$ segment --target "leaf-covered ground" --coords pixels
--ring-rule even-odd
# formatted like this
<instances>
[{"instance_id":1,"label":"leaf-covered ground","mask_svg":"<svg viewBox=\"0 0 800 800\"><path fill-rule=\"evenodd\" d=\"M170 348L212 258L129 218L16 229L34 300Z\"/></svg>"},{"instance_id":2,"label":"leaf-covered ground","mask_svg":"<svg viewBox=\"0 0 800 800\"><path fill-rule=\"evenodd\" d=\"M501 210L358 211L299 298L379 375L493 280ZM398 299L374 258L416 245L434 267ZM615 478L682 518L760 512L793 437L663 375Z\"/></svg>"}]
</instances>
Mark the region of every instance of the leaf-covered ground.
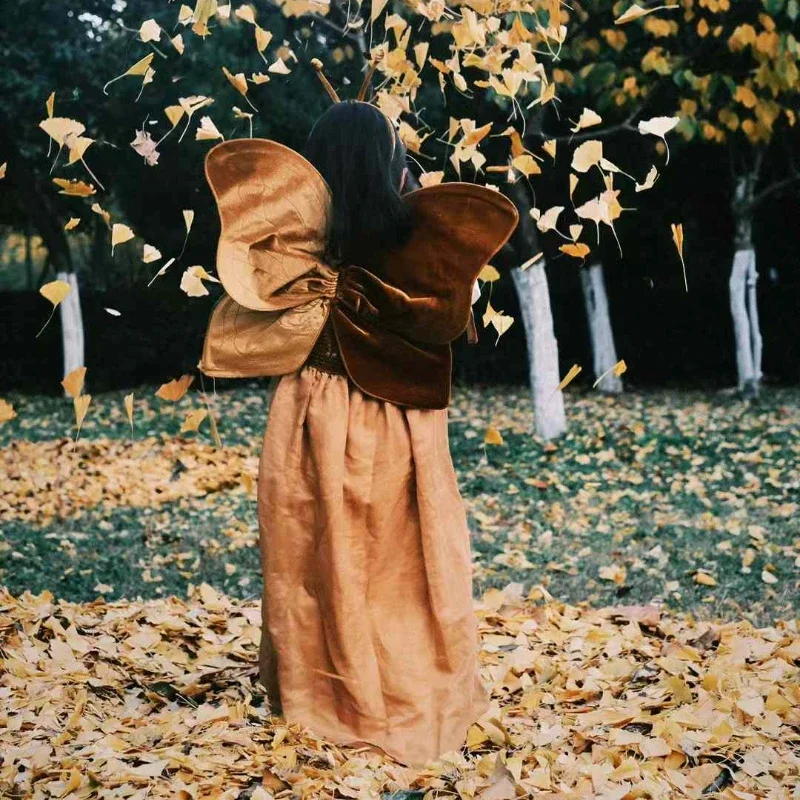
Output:
<instances>
[{"instance_id":1,"label":"leaf-covered ground","mask_svg":"<svg viewBox=\"0 0 800 800\"><path fill-rule=\"evenodd\" d=\"M476 590L502 586L511 581L544 586L556 599L598 606L652 602L707 618L748 619L758 624L796 617L800 579L800 390L769 390L758 405L745 405L726 393L629 393L617 399L573 392L568 395L570 434L555 445L545 445L530 435L531 413L525 391L496 388L457 391L451 411L451 447L474 536ZM16 595L26 589L76 601L185 595L189 586L207 582L235 597L256 599L260 592L254 484L269 397L266 385L259 382L212 397L224 448L215 449L205 420L197 433L179 433L186 414L203 406L199 395L191 393L175 404L153 397L154 386L136 392L132 438L120 392L94 397L76 446L72 403L61 398L9 397L18 416L0 427L0 582ZM501 431L503 445L482 444L489 424Z\"/></svg>"},{"instance_id":2,"label":"leaf-covered ground","mask_svg":"<svg viewBox=\"0 0 800 800\"><path fill-rule=\"evenodd\" d=\"M7 798L94 798L260 800L271 798L376 798L417 796L493 800L533 797L549 800L722 797L731 800L790 800L800 787L799 637L794 623L754 630L748 623L695 624L661 615L655 607L628 606L597 611L551 602L540 589L526 599L517 585L488 591L478 605L484 678L492 688L492 707L469 730L466 746L421 769L406 768L375 755L334 746L271 714L255 674L260 612L257 602L231 599L202 583L187 602L174 597L154 601L76 604L55 600L50 592L16 598L0 590L0 637L3 673L0 677L0 793Z\"/></svg>"},{"instance_id":3,"label":"leaf-covered ground","mask_svg":"<svg viewBox=\"0 0 800 800\"><path fill-rule=\"evenodd\" d=\"M790 800L800 791L800 639L797 626L800 391L770 391L758 406L746 406L726 395L658 393L609 398L570 394L570 435L549 447L529 435L530 414L524 392L501 389L458 391L451 413L451 447L473 529L484 679L492 687L493 707L470 729L465 749L418 771L352 748L339 748L271 715L257 676L260 583L253 483L269 397L263 385L252 385L212 398L224 448L215 448L203 422L197 435L179 433L185 416L201 406L197 394L173 404L154 399L152 388L137 393L132 438L120 393L94 398L77 444L72 444L72 404L59 398L11 397L17 416L0 428L0 716L0 796L12 798L214 799L433 797L496 800L519 798L705 798ZM482 444L489 424L502 433L503 445Z\"/></svg>"}]
</instances>

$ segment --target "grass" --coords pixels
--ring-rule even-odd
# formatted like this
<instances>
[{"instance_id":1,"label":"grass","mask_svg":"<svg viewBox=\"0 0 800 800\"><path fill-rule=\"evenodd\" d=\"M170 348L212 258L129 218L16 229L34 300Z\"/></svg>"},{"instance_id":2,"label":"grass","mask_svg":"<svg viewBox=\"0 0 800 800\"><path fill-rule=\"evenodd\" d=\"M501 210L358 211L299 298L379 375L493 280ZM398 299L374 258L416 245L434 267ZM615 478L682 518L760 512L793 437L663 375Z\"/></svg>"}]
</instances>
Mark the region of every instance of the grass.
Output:
<instances>
[{"instance_id":1,"label":"grass","mask_svg":"<svg viewBox=\"0 0 800 800\"><path fill-rule=\"evenodd\" d=\"M531 409L523 389L494 388L457 390L451 410L451 448L473 534L476 591L513 582L541 586L558 599L595 605L658 604L704 617L746 618L758 623L796 616L800 565L800 389L768 390L758 404L746 405L728 393L629 392L617 399L571 390L567 398L570 432L551 446L531 435ZM10 397L18 416L0 428L0 581L14 593L47 590L72 601L185 595L191 585L207 582L231 595L253 599L261 594L253 481L269 403L265 383L248 383L213 399L225 450L216 452L204 421L198 433L179 433L187 412L203 405L199 395L191 393L175 405L156 399L151 386L137 390L133 439L124 411L121 392L94 396L76 449L69 448L74 432L72 403L56 397ZM502 433L503 445L483 445L484 434L490 423Z\"/></svg>"}]
</instances>

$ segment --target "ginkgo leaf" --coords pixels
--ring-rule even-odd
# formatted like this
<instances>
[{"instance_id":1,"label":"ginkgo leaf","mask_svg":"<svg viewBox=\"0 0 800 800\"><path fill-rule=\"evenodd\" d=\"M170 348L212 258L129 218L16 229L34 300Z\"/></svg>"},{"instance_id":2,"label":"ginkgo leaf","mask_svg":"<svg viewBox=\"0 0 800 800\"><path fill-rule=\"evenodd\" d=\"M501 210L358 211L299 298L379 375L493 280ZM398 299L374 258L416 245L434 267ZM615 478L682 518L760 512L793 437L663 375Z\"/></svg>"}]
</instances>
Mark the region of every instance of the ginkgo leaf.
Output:
<instances>
[{"instance_id":1,"label":"ginkgo leaf","mask_svg":"<svg viewBox=\"0 0 800 800\"><path fill-rule=\"evenodd\" d=\"M108 86L126 76L146 76L150 69L150 65L155 54L151 52L143 58L138 61L122 74L108 81L103 87L103 93L107 95L107 91Z\"/></svg>"},{"instance_id":2,"label":"ginkgo leaf","mask_svg":"<svg viewBox=\"0 0 800 800\"><path fill-rule=\"evenodd\" d=\"M190 266L184 272L180 284L181 290L191 297L196 297L208 295L208 291L203 283L204 280L216 282L219 283L218 279L212 276L201 266Z\"/></svg>"},{"instance_id":3,"label":"ginkgo leaf","mask_svg":"<svg viewBox=\"0 0 800 800\"><path fill-rule=\"evenodd\" d=\"M270 77L262 73L252 73L250 79L254 84L259 85L266 83L270 81Z\"/></svg>"},{"instance_id":4,"label":"ginkgo leaf","mask_svg":"<svg viewBox=\"0 0 800 800\"><path fill-rule=\"evenodd\" d=\"M291 71L284 61L281 57L277 57L275 61L268 67L268 72L275 74L286 75L290 74Z\"/></svg>"},{"instance_id":5,"label":"ginkgo leaf","mask_svg":"<svg viewBox=\"0 0 800 800\"><path fill-rule=\"evenodd\" d=\"M108 307L104 307L105 311L112 316L118 317L121 316L121 312L119 310L112 308Z\"/></svg>"},{"instance_id":6,"label":"ginkgo leaf","mask_svg":"<svg viewBox=\"0 0 800 800\"><path fill-rule=\"evenodd\" d=\"M577 132L580 130L597 125L602 123L602 118L594 111L588 108L584 108L582 113L575 126L571 128L571 132Z\"/></svg>"},{"instance_id":7,"label":"ginkgo leaf","mask_svg":"<svg viewBox=\"0 0 800 800\"><path fill-rule=\"evenodd\" d=\"M47 99L46 104L46 109L48 117L52 117L54 114L55 92L51 92Z\"/></svg>"},{"instance_id":8,"label":"ginkgo leaf","mask_svg":"<svg viewBox=\"0 0 800 800\"><path fill-rule=\"evenodd\" d=\"M683 245L684 241L683 234L683 228L681 223L677 224L672 223L671 228L673 241L677 250L681 262L686 293L688 293L688 285L685 262L683 252Z\"/></svg>"},{"instance_id":9,"label":"ginkgo leaf","mask_svg":"<svg viewBox=\"0 0 800 800\"><path fill-rule=\"evenodd\" d=\"M670 156L668 144L666 138L666 134L675 128L680 121L680 117L663 117L655 117L648 120L643 120L638 123L638 132L644 135L648 134L660 138L665 144L667 151L666 163L668 164Z\"/></svg>"},{"instance_id":10,"label":"ginkgo leaf","mask_svg":"<svg viewBox=\"0 0 800 800\"><path fill-rule=\"evenodd\" d=\"M188 413L180 429L180 433L189 432L197 432L202 421L208 416L208 412L205 408L194 410Z\"/></svg>"},{"instance_id":11,"label":"ginkgo leaf","mask_svg":"<svg viewBox=\"0 0 800 800\"><path fill-rule=\"evenodd\" d=\"M196 133L196 140L200 141L220 139L224 138L222 134L218 130L209 116L205 116L201 118L199 126Z\"/></svg>"},{"instance_id":12,"label":"ginkgo leaf","mask_svg":"<svg viewBox=\"0 0 800 800\"><path fill-rule=\"evenodd\" d=\"M484 438L484 444L491 445L503 445L504 443L503 439L500 433L493 425L489 425Z\"/></svg>"},{"instance_id":13,"label":"ginkgo leaf","mask_svg":"<svg viewBox=\"0 0 800 800\"><path fill-rule=\"evenodd\" d=\"M559 216L564 209L562 206L553 206L539 216L537 223L537 228L543 233L551 231L556 228Z\"/></svg>"},{"instance_id":14,"label":"ginkgo leaf","mask_svg":"<svg viewBox=\"0 0 800 800\"><path fill-rule=\"evenodd\" d=\"M142 42L157 41L159 40L162 32L161 28L155 20L151 18L144 21L141 25L139 31L139 36Z\"/></svg>"},{"instance_id":15,"label":"ginkgo leaf","mask_svg":"<svg viewBox=\"0 0 800 800\"><path fill-rule=\"evenodd\" d=\"M160 154L157 149L159 143L154 140L149 132L142 130L136 132L136 138L129 144L137 153L144 158L146 164L153 166L157 165Z\"/></svg>"},{"instance_id":16,"label":"ginkgo leaf","mask_svg":"<svg viewBox=\"0 0 800 800\"><path fill-rule=\"evenodd\" d=\"M12 404L0 397L0 424L8 422L17 416Z\"/></svg>"},{"instance_id":17,"label":"ginkgo leaf","mask_svg":"<svg viewBox=\"0 0 800 800\"><path fill-rule=\"evenodd\" d=\"M61 303L69 293L71 289L69 283L61 280L57 280L45 284L39 289L39 293L53 304L54 307Z\"/></svg>"},{"instance_id":18,"label":"ginkgo leaf","mask_svg":"<svg viewBox=\"0 0 800 800\"><path fill-rule=\"evenodd\" d=\"M194 218L195 214L194 210L188 209L183 209L182 213L186 229L187 236L190 233Z\"/></svg>"},{"instance_id":19,"label":"ginkgo leaf","mask_svg":"<svg viewBox=\"0 0 800 800\"><path fill-rule=\"evenodd\" d=\"M7 169L7 162L3 162L0 166L0 179L4 179L6 177Z\"/></svg>"},{"instance_id":20,"label":"ginkgo leaf","mask_svg":"<svg viewBox=\"0 0 800 800\"><path fill-rule=\"evenodd\" d=\"M558 389L561 390L565 389L577 376L582 371L582 367L575 363L558 385Z\"/></svg>"},{"instance_id":21,"label":"ginkgo leaf","mask_svg":"<svg viewBox=\"0 0 800 800\"><path fill-rule=\"evenodd\" d=\"M609 369L602 373L593 384L593 388L596 388L603 379L612 373L616 376L619 377L627 371L627 366L624 360L620 360Z\"/></svg>"},{"instance_id":22,"label":"ginkgo leaf","mask_svg":"<svg viewBox=\"0 0 800 800\"><path fill-rule=\"evenodd\" d=\"M96 193L94 186L83 181L72 179L54 178L53 182L61 188L60 194L79 197L87 197Z\"/></svg>"},{"instance_id":23,"label":"ginkgo leaf","mask_svg":"<svg viewBox=\"0 0 800 800\"><path fill-rule=\"evenodd\" d=\"M637 193L651 189L654 185L658 177L658 172L654 165L649 171L643 184L636 183L635 190Z\"/></svg>"},{"instance_id":24,"label":"ginkgo leaf","mask_svg":"<svg viewBox=\"0 0 800 800\"><path fill-rule=\"evenodd\" d=\"M234 13L237 18L254 25L256 24L255 10L249 4L243 4L238 7Z\"/></svg>"},{"instance_id":25,"label":"ginkgo leaf","mask_svg":"<svg viewBox=\"0 0 800 800\"><path fill-rule=\"evenodd\" d=\"M67 393L74 398L80 395L84 384L85 375L87 370L84 365L73 370L61 381L61 385Z\"/></svg>"},{"instance_id":26,"label":"ginkgo leaf","mask_svg":"<svg viewBox=\"0 0 800 800\"><path fill-rule=\"evenodd\" d=\"M176 261L176 257L172 257L163 265L153 277L148 284L148 287L159 277L163 276L167 271L170 266Z\"/></svg>"},{"instance_id":27,"label":"ginkgo leaf","mask_svg":"<svg viewBox=\"0 0 800 800\"><path fill-rule=\"evenodd\" d=\"M159 260L162 256L161 252L154 246L145 243L143 246L142 262L149 263Z\"/></svg>"},{"instance_id":28,"label":"ginkgo leaf","mask_svg":"<svg viewBox=\"0 0 800 800\"><path fill-rule=\"evenodd\" d=\"M444 177L444 171L435 171L433 172L424 172L420 174L419 179L420 184L422 187L426 187L440 184Z\"/></svg>"},{"instance_id":29,"label":"ginkgo leaf","mask_svg":"<svg viewBox=\"0 0 800 800\"><path fill-rule=\"evenodd\" d=\"M370 16L370 20L373 24L376 21L386 7L388 0L372 0Z\"/></svg>"},{"instance_id":30,"label":"ginkgo leaf","mask_svg":"<svg viewBox=\"0 0 800 800\"><path fill-rule=\"evenodd\" d=\"M73 398L73 404L77 429L76 438L79 436L81 428L87 413L92 397L91 395L87 394L85 395L80 395Z\"/></svg>"},{"instance_id":31,"label":"ginkgo leaf","mask_svg":"<svg viewBox=\"0 0 800 800\"><path fill-rule=\"evenodd\" d=\"M566 254L576 258L583 259L591 252L589 246L584 243L581 242L577 243L562 244L558 249Z\"/></svg>"},{"instance_id":32,"label":"ginkgo leaf","mask_svg":"<svg viewBox=\"0 0 800 800\"><path fill-rule=\"evenodd\" d=\"M493 282L500 279L500 274L496 268L488 264L483 267L478 275L478 280L486 282Z\"/></svg>"},{"instance_id":33,"label":"ginkgo leaf","mask_svg":"<svg viewBox=\"0 0 800 800\"><path fill-rule=\"evenodd\" d=\"M542 146L544 151L553 159L556 159L557 141L554 139L545 141Z\"/></svg>"},{"instance_id":34,"label":"ginkgo leaf","mask_svg":"<svg viewBox=\"0 0 800 800\"><path fill-rule=\"evenodd\" d=\"M133 426L134 400L134 393L130 393L125 396L123 401L125 410L130 426L132 436L134 431Z\"/></svg>"},{"instance_id":35,"label":"ginkgo leaf","mask_svg":"<svg viewBox=\"0 0 800 800\"><path fill-rule=\"evenodd\" d=\"M185 45L183 39L182 34L178 34L170 39L170 41L176 51L181 55L183 54L185 49Z\"/></svg>"},{"instance_id":36,"label":"ginkgo leaf","mask_svg":"<svg viewBox=\"0 0 800 800\"><path fill-rule=\"evenodd\" d=\"M129 226L121 223L114 223L112 227L111 244L111 252L113 256L115 246L126 242L134 238L135 234Z\"/></svg>"},{"instance_id":37,"label":"ginkgo leaf","mask_svg":"<svg viewBox=\"0 0 800 800\"><path fill-rule=\"evenodd\" d=\"M668 5L664 5L646 8L633 3L622 15L615 20L615 24L620 25L628 23L656 11L667 9L679 8L678 4Z\"/></svg>"},{"instance_id":38,"label":"ginkgo leaf","mask_svg":"<svg viewBox=\"0 0 800 800\"><path fill-rule=\"evenodd\" d=\"M72 230L78 226L81 221L80 218L75 217L71 217L65 225L63 230L67 231Z\"/></svg>"},{"instance_id":39,"label":"ginkgo leaf","mask_svg":"<svg viewBox=\"0 0 800 800\"><path fill-rule=\"evenodd\" d=\"M694 581L698 584L712 587L717 585L717 581L713 577L707 573L702 571L697 571L694 576Z\"/></svg>"},{"instance_id":40,"label":"ginkgo leaf","mask_svg":"<svg viewBox=\"0 0 800 800\"><path fill-rule=\"evenodd\" d=\"M270 43L273 37L272 33L256 25L255 28L255 37L257 50L263 57L263 53Z\"/></svg>"},{"instance_id":41,"label":"ginkgo leaf","mask_svg":"<svg viewBox=\"0 0 800 800\"><path fill-rule=\"evenodd\" d=\"M39 127L61 146L65 145L65 140L69 135L80 137L86 130L83 124L73 119L62 117L49 117L39 123Z\"/></svg>"},{"instance_id":42,"label":"ginkgo leaf","mask_svg":"<svg viewBox=\"0 0 800 800\"><path fill-rule=\"evenodd\" d=\"M571 167L577 172L584 173L595 166L599 166L599 163L603 157L603 149L602 142L598 140L590 140L585 142L575 149L573 156Z\"/></svg>"},{"instance_id":43,"label":"ginkgo leaf","mask_svg":"<svg viewBox=\"0 0 800 800\"><path fill-rule=\"evenodd\" d=\"M175 402L179 401L186 394L194 379L194 376L187 374L162 385L155 393L156 396L164 400Z\"/></svg>"}]
</instances>

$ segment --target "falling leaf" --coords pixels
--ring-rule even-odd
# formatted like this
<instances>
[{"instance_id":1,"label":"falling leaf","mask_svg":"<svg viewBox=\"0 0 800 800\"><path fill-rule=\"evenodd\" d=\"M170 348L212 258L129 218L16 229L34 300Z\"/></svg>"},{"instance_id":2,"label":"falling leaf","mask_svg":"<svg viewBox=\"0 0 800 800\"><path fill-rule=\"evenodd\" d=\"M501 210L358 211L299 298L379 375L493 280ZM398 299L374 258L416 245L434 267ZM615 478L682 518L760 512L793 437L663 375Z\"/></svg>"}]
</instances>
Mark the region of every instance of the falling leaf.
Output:
<instances>
[{"instance_id":1,"label":"falling leaf","mask_svg":"<svg viewBox=\"0 0 800 800\"><path fill-rule=\"evenodd\" d=\"M194 376L187 374L162 385L156 392L155 395L160 398L169 401L176 402L182 398L186 393L194 380Z\"/></svg>"},{"instance_id":2,"label":"falling leaf","mask_svg":"<svg viewBox=\"0 0 800 800\"><path fill-rule=\"evenodd\" d=\"M595 166L599 166L599 163L603 157L603 149L602 142L598 140L590 140L585 142L575 149L571 165L574 170L578 172L584 173Z\"/></svg>"},{"instance_id":3,"label":"falling leaf","mask_svg":"<svg viewBox=\"0 0 800 800\"><path fill-rule=\"evenodd\" d=\"M72 230L78 226L81 220L75 217L71 217L65 225L63 230L67 231Z\"/></svg>"},{"instance_id":4,"label":"falling leaf","mask_svg":"<svg viewBox=\"0 0 800 800\"><path fill-rule=\"evenodd\" d=\"M163 265L153 277L148 284L148 287L159 277L164 275L167 271L170 266L176 261L176 258L172 257Z\"/></svg>"},{"instance_id":5,"label":"falling leaf","mask_svg":"<svg viewBox=\"0 0 800 800\"><path fill-rule=\"evenodd\" d=\"M4 179L6 177L7 169L7 162L3 162L0 166L0 179Z\"/></svg>"},{"instance_id":6,"label":"falling leaf","mask_svg":"<svg viewBox=\"0 0 800 800\"><path fill-rule=\"evenodd\" d=\"M112 227L111 246L111 252L113 256L115 246L131 240L135 235L131 228L124 224L118 223L114 223Z\"/></svg>"},{"instance_id":7,"label":"falling leaf","mask_svg":"<svg viewBox=\"0 0 800 800\"><path fill-rule=\"evenodd\" d=\"M0 399L0 424L8 422L16 417L17 415L11 403L1 398Z\"/></svg>"},{"instance_id":8,"label":"falling leaf","mask_svg":"<svg viewBox=\"0 0 800 800\"><path fill-rule=\"evenodd\" d=\"M553 139L545 141L542 146L544 150L551 158L551 159L555 159L556 155L557 145L557 141Z\"/></svg>"},{"instance_id":9,"label":"falling leaf","mask_svg":"<svg viewBox=\"0 0 800 800\"><path fill-rule=\"evenodd\" d=\"M371 6L370 21L374 23L378 18L385 8L387 4L388 0L372 0Z\"/></svg>"},{"instance_id":10,"label":"falling leaf","mask_svg":"<svg viewBox=\"0 0 800 800\"><path fill-rule=\"evenodd\" d=\"M82 390L87 369L83 366L71 371L61 382L61 384L67 393L74 398L79 396Z\"/></svg>"},{"instance_id":11,"label":"falling leaf","mask_svg":"<svg viewBox=\"0 0 800 800\"><path fill-rule=\"evenodd\" d=\"M154 19L146 19L141 25L139 31L139 36L142 42L157 41L159 40L162 32L161 28Z\"/></svg>"},{"instance_id":12,"label":"falling leaf","mask_svg":"<svg viewBox=\"0 0 800 800\"><path fill-rule=\"evenodd\" d=\"M564 209L562 206L553 206L539 216L537 223L537 227L541 233L545 233L553 230L556 228L559 216Z\"/></svg>"},{"instance_id":13,"label":"falling leaf","mask_svg":"<svg viewBox=\"0 0 800 800\"><path fill-rule=\"evenodd\" d=\"M645 8L634 3L619 17L615 20L615 24L620 25L628 23L656 11L667 9L679 8L678 4L670 5L665 5Z\"/></svg>"},{"instance_id":14,"label":"falling leaf","mask_svg":"<svg viewBox=\"0 0 800 800\"><path fill-rule=\"evenodd\" d=\"M658 177L658 173L654 165L649 171L643 184L635 183L635 190L637 193L651 189L654 185Z\"/></svg>"},{"instance_id":15,"label":"falling leaf","mask_svg":"<svg viewBox=\"0 0 800 800\"><path fill-rule=\"evenodd\" d=\"M180 284L181 290L191 297L196 297L208 295L209 293L202 281L206 280L219 283L218 279L212 276L201 266L190 266L184 272Z\"/></svg>"},{"instance_id":16,"label":"falling leaf","mask_svg":"<svg viewBox=\"0 0 800 800\"><path fill-rule=\"evenodd\" d=\"M500 279L500 274L496 268L488 264L483 267L478 275L478 280L485 282L494 282Z\"/></svg>"},{"instance_id":17,"label":"falling leaf","mask_svg":"<svg viewBox=\"0 0 800 800\"><path fill-rule=\"evenodd\" d=\"M224 138L214 124L209 116L201 117L200 124L197 130L195 139L198 141L202 141L220 139Z\"/></svg>"},{"instance_id":18,"label":"falling leaf","mask_svg":"<svg viewBox=\"0 0 800 800\"><path fill-rule=\"evenodd\" d=\"M160 259L162 256L161 252L155 247L146 243L143 246L142 262L147 263L151 263Z\"/></svg>"},{"instance_id":19,"label":"falling leaf","mask_svg":"<svg viewBox=\"0 0 800 800\"><path fill-rule=\"evenodd\" d=\"M591 251L587 244L580 242L578 243L573 243L560 245L559 250L570 256L581 259L584 259Z\"/></svg>"},{"instance_id":20,"label":"falling leaf","mask_svg":"<svg viewBox=\"0 0 800 800\"><path fill-rule=\"evenodd\" d=\"M61 280L56 280L43 285L39 290L40 294L53 304L53 308L49 316L42 327L36 335L36 339L42 333L52 318L58 305L62 302L69 293L71 289L70 285L66 282Z\"/></svg>"},{"instance_id":21,"label":"falling leaf","mask_svg":"<svg viewBox=\"0 0 800 800\"><path fill-rule=\"evenodd\" d=\"M125 72L107 82L103 87L103 93L107 95L107 91L108 86L126 76L146 76L147 74L154 56L152 52L134 64Z\"/></svg>"},{"instance_id":22,"label":"falling leaf","mask_svg":"<svg viewBox=\"0 0 800 800\"><path fill-rule=\"evenodd\" d=\"M188 413L180 429L180 433L189 432L197 432L201 423L205 419L208 414L207 410L203 408L192 411Z\"/></svg>"},{"instance_id":23,"label":"falling leaf","mask_svg":"<svg viewBox=\"0 0 800 800\"><path fill-rule=\"evenodd\" d=\"M286 75L290 74L291 71L282 58L277 57L275 61L268 67L268 72L275 74Z\"/></svg>"},{"instance_id":24,"label":"falling leaf","mask_svg":"<svg viewBox=\"0 0 800 800\"><path fill-rule=\"evenodd\" d=\"M673 241L678 252L681 261L686 292L688 293L688 283L686 273L686 269L683 252L683 245L684 241L682 223L677 224L673 223L671 227Z\"/></svg>"},{"instance_id":25,"label":"falling leaf","mask_svg":"<svg viewBox=\"0 0 800 800\"><path fill-rule=\"evenodd\" d=\"M73 119L62 117L49 117L39 123L39 127L45 131L60 146L64 146L66 138L70 136L80 137L85 130L85 126L81 123Z\"/></svg>"},{"instance_id":26,"label":"falling leaf","mask_svg":"<svg viewBox=\"0 0 800 800\"><path fill-rule=\"evenodd\" d=\"M124 404L125 411L129 422L131 430L131 435L133 435L133 423L134 401L134 393L130 393L125 395L123 400Z\"/></svg>"},{"instance_id":27,"label":"falling leaf","mask_svg":"<svg viewBox=\"0 0 800 800\"><path fill-rule=\"evenodd\" d=\"M130 143L132 148L141 156L144 158L146 164L153 166L157 165L160 154L157 149L158 143L154 140L149 132L137 130L135 139Z\"/></svg>"},{"instance_id":28,"label":"falling leaf","mask_svg":"<svg viewBox=\"0 0 800 800\"><path fill-rule=\"evenodd\" d=\"M441 171L435 171L433 172L425 172L419 175L420 186L425 187L432 186L441 184L445 173Z\"/></svg>"},{"instance_id":29,"label":"falling leaf","mask_svg":"<svg viewBox=\"0 0 800 800\"><path fill-rule=\"evenodd\" d=\"M658 137L663 141L667 149L667 154L666 163L669 164L669 147L666 138L666 134L677 126L680 121L680 117L670 117L663 116L652 118L648 120L643 120L638 123L638 132L644 135L649 134Z\"/></svg>"},{"instance_id":30,"label":"falling leaf","mask_svg":"<svg viewBox=\"0 0 800 800\"><path fill-rule=\"evenodd\" d=\"M92 185L80 180L72 179L54 178L53 181L56 185L60 186L62 190L60 194L79 197L86 197L95 194L96 190Z\"/></svg>"},{"instance_id":31,"label":"falling leaf","mask_svg":"<svg viewBox=\"0 0 800 800\"><path fill-rule=\"evenodd\" d=\"M186 229L187 237L189 233L190 233L194 218L195 214L194 210L184 209L182 212Z\"/></svg>"},{"instance_id":32,"label":"falling leaf","mask_svg":"<svg viewBox=\"0 0 800 800\"><path fill-rule=\"evenodd\" d=\"M619 377L627 371L627 366L625 360L620 360L609 369L599 376L593 385L594 389L604 378L613 373L615 376Z\"/></svg>"},{"instance_id":33,"label":"falling leaf","mask_svg":"<svg viewBox=\"0 0 800 800\"><path fill-rule=\"evenodd\" d=\"M78 430L76 434L76 438L78 437L92 398L92 396L87 394L88 395L80 395L73 398L73 402L76 424Z\"/></svg>"},{"instance_id":34,"label":"falling leaf","mask_svg":"<svg viewBox=\"0 0 800 800\"><path fill-rule=\"evenodd\" d=\"M576 364L574 364L565 376L558 385L558 389L561 390L565 389L577 376L582 371L582 367Z\"/></svg>"},{"instance_id":35,"label":"falling leaf","mask_svg":"<svg viewBox=\"0 0 800 800\"><path fill-rule=\"evenodd\" d=\"M493 426L489 424L484 439L484 444L495 445L501 445L504 443L500 432Z\"/></svg>"},{"instance_id":36,"label":"falling leaf","mask_svg":"<svg viewBox=\"0 0 800 800\"><path fill-rule=\"evenodd\" d=\"M577 132L580 130L597 125L602 123L602 118L595 112L588 108L584 108L580 117L575 126L571 128L571 132Z\"/></svg>"},{"instance_id":37,"label":"falling leaf","mask_svg":"<svg viewBox=\"0 0 800 800\"><path fill-rule=\"evenodd\" d=\"M108 307L104 307L105 311L112 316L118 317L121 316L121 312L115 309Z\"/></svg>"},{"instance_id":38,"label":"falling leaf","mask_svg":"<svg viewBox=\"0 0 800 800\"><path fill-rule=\"evenodd\" d=\"M170 41L176 51L181 55L182 55L185 49L185 45L183 39L182 34L178 34L170 39Z\"/></svg>"}]
</instances>

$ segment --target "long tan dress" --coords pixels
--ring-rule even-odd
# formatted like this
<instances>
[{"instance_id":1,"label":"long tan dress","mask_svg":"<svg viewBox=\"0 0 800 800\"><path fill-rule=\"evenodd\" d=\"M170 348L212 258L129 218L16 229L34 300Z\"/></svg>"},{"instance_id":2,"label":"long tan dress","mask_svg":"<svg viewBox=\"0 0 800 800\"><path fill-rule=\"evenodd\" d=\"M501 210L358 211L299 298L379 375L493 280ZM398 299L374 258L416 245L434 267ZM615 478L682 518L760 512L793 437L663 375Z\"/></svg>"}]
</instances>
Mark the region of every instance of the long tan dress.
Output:
<instances>
[{"instance_id":1,"label":"long tan dress","mask_svg":"<svg viewBox=\"0 0 800 800\"><path fill-rule=\"evenodd\" d=\"M369 743L408 765L420 765L464 744L467 729L487 708L487 694L478 673L476 622L473 607L469 534L448 445L447 410L408 409L368 397L346 377L309 364L281 378L272 397L259 470L258 507L264 587L260 673L266 688L278 683L284 718L336 743Z\"/></svg>"}]
</instances>

